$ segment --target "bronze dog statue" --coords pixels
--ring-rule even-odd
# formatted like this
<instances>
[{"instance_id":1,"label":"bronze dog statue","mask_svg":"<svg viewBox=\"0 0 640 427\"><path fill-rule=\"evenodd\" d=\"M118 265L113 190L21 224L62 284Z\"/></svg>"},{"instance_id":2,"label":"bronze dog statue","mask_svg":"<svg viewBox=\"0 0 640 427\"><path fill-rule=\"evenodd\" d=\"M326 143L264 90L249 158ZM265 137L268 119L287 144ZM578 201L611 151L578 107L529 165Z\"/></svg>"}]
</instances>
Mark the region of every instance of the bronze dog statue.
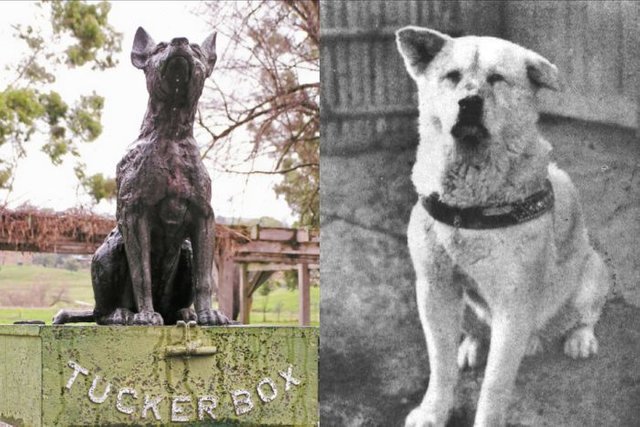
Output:
<instances>
[{"instance_id":1,"label":"bronze dog statue","mask_svg":"<svg viewBox=\"0 0 640 427\"><path fill-rule=\"evenodd\" d=\"M215 46L216 32L211 35L200 45L191 43L185 38L175 38L169 43L161 42L156 44L143 28L137 29L131 54L132 64L145 72L149 101L138 139L117 166L117 225L93 256L91 271L96 305L93 311L61 310L54 318L53 324L91 320L103 325L154 325L173 324L179 321L196 321L201 325L217 325L231 323L227 317L211 308L212 299L215 225L213 211L210 204L211 182L203 163L193 134L193 125L198 101L206 78L210 76L217 58Z\"/></svg>"}]
</instances>

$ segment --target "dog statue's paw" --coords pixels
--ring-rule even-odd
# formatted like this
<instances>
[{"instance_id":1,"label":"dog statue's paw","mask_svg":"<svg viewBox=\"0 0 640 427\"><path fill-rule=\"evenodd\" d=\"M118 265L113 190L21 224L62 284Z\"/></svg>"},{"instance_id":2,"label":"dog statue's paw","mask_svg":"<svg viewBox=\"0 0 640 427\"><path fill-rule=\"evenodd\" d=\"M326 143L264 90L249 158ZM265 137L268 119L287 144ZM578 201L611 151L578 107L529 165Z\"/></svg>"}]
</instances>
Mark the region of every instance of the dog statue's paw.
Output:
<instances>
[{"instance_id":1,"label":"dog statue's paw","mask_svg":"<svg viewBox=\"0 0 640 427\"><path fill-rule=\"evenodd\" d=\"M134 314L131 310L124 308L118 308L109 314L97 320L97 324L108 325L132 325L134 318Z\"/></svg>"},{"instance_id":2,"label":"dog statue's paw","mask_svg":"<svg viewBox=\"0 0 640 427\"><path fill-rule=\"evenodd\" d=\"M184 308L179 310L178 310L176 314L176 320L178 321L182 321L186 323L192 322L196 322L198 318L198 317L195 312L192 308Z\"/></svg>"},{"instance_id":3,"label":"dog statue's paw","mask_svg":"<svg viewBox=\"0 0 640 427\"><path fill-rule=\"evenodd\" d=\"M133 325L149 325L162 326L164 323L162 316L156 312L146 310L134 314L133 319Z\"/></svg>"},{"instance_id":4,"label":"dog statue's paw","mask_svg":"<svg viewBox=\"0 0 640 427\"><path fill-rule=\"evenodd\" d=\"M219 311L209 309L198 311L197 316L197 321L199 325L205 325L214 326L221 325L238 324Z\"/></svg>"},{"instance_id":5,"label":"dog statue's paw","mask_svg":"<svg viewBox=\"0 0 640 427\"><path fill-rule=\"evenodd\" d=\"M483 346L481 340L470 335L466 335L463 340L458 349L457 362L459 368L462 369L469 368L474 369L483 365L485 361L485 357Z\"/></svg>"},{"instance_id":6,"label":"dog statue's paw","mask_svg":"<svg viewBox=\"0 0 640 427\"><path fill-rule=\"evenodd\" d=\"M410 412L405 421L404 427L440 427L444 426L444 421L440 423L436 422L435 417L423 408L421 407L417 407Z\"/></svg>"},{"instance_id":7,"label":"dog statue's paw","mask_svg":"<svg viewBox=\"0 0 640 427\"><path fill-rule=\"evenodd\" d=\"M540 353L544 352L544 348L543 343L540 337L536 334L532 334L528 341L527 346L525 353L526 356L533 356Z\"/></svg>"},{"instance_id":8,"label":"dog statue's paw","mask_svg":"<svg viewBox=\"0 0 640 427\"><path fill-rule=\"evenodd\" d=\"M574 359L583 358L587 358L598 353L598 342L594 334L593 327L591 326L581 326L571 332L565 340L564 349L565 354Z\"/></svg>"}]
</instances>

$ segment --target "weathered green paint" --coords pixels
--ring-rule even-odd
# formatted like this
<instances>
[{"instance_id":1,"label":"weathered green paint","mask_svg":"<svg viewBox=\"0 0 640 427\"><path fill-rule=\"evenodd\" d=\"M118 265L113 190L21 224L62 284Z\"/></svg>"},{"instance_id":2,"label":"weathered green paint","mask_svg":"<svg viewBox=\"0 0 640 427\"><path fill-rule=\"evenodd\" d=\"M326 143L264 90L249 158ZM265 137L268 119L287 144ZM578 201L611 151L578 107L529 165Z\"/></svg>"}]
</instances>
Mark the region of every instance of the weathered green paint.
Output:
<instances>
[{"instance_id":1,"label":"weathered green paint","mask_svg":"<svg viewBox=\"0 0 640 427\"><path fill-rule=\"evenodd\" d=\"M0 335L0 419L15 425L35 426L40 424L41 399L31 399L27 396L39 397L41 393L41 385L42 367L41 360L42 348L41 341L35 333L36 328L25 326L14 326L15 335ZM1 328L0 334L4 334Z\"/></svg>"},{"instance_id":2,"label":"weathered green paint","mask_svg":"<svg viewBox=\"0 0 640 427\"><path fill-rule=\"evenodd\" d=\"M270 327L115 327L93 326L34 326L0 325L0 420L16 425L41 426L102 425L171 425L172 400L181 396L186 401L175 405L190 425L315 425L318 421L317 392L318 328ZM237 415L231 393L239 390L247 391L254 408L243 414ZM201 421L198 415L198 399L212 395L218 403L210 412L216 416L215 422L205 411ZM145 396L162 399L157 407L161 421L156 420L150 408L142 419ZM102 403L93 403L88 395L95 379L94 400L100 400L108 383L111 389ZM75 370L68 362L74 362L83 369L69 389L67 385ZM116 406L118 392L123 392L121 402L123 410L134 409L130 415L119 411ZM206 409L213 405L206 397L201 405ZM260 383L264 401L256 389ZM284 389L289 381L289 390Z\"/></svg>"}]
</instances>

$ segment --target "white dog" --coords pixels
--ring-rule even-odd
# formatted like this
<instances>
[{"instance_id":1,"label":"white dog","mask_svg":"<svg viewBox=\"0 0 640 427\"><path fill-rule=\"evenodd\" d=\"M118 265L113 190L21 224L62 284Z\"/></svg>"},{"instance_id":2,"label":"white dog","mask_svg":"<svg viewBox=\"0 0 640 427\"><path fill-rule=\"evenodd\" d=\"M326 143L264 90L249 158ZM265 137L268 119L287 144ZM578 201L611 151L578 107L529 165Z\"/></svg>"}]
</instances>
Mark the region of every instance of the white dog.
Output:
<instances>
[{"instance_id":1,"label":"white dog","mask_svg":"<svg viewBox=\"0 0 640 427\"><path fill-rule=\"evenodd\" d=\"M538 54L507 41L488 37L463 37L455 39L433 30L409 26L397 31L397 43L411 77L416 81L419 93L419 128L421 139L412 178L420 198L412 212L408 232L408 242L417 279L417 302L429 352L430 376L429 387L420 406L407 416L406 426L444 426L452 409L458 367L479 365L482 339L468 333L460 345L465 302L491 327L490 348L474 426L505 426L506 414L518 367L524 355L541 349L538 334L561 309L572 310L578 320L566 336L565 353L574 358L595 355L598 345L593 331L610 285L605 265L589 243L575 187L568 176L549 161L550 145L539 136L536 126L538 115L536 95L540 89L558 90L558 69Z\"/></svg>"}]
</instances>

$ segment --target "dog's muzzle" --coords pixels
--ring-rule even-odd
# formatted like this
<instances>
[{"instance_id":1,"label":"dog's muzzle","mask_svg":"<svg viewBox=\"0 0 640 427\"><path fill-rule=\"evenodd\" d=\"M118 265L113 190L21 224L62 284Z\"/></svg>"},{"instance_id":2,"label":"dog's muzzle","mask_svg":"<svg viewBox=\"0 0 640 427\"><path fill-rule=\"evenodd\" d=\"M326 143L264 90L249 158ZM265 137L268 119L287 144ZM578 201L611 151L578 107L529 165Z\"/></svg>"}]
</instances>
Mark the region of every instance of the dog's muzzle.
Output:
<instances>
[{"instance_id":1,"label":"dog's muzzle","mask_svg":"<svg viewBox=\"0 0 640 427\"><path fill-rule=\"evenodd\" d=\"M483 98L477 95L473 95L459 100L459 113L457 121L451 130L451 133L458 141L468 145L475 145L489 136L489 132L482 123L483 113Z\"/></svg>"},{"instance_id":2,"label":"dog's muzzle","mask_svg":"<svg viewBox=\"0 0 640 427\"><path fill-rule=\"evenodd\" d=\"M163 78L170 84L173 85L185 84L190 80L191 74L191 64L185 56L179 55L168 58Z\"/></svg>"}]
</instances>

